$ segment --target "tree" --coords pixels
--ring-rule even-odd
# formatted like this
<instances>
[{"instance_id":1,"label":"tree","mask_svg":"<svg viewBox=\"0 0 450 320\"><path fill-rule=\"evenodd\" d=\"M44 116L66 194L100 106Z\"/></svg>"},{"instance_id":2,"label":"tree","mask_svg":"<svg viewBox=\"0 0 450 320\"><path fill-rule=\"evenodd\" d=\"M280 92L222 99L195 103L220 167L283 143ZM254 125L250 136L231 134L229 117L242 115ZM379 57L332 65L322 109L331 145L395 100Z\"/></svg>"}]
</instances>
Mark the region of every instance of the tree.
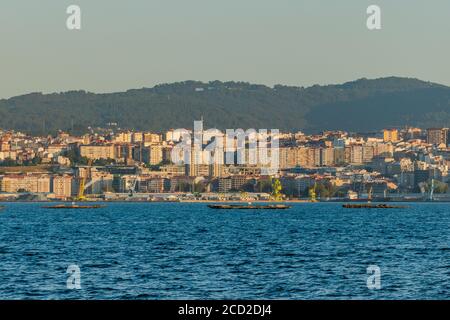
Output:
<instances>
[{"instance_id":1,"label":"tree","mask_svg":"<svg viewBox=\"0 0 450 320\"><path fill-rule=\"evenodd\" d=\"M283 196L281 192L282 191L282 187L281 183L279 179L274 179L272 185L272 198L276 201L281 201Z\"/></svg>"},{"instance_id":2,"label":"tree","mask_svg":"<svg viewBox=\"0 0 450 320\"><path fill-rule=\"evenodd\" d=\"M87 165L89 161L89 159L85 157L82 157L80 153L79 148L72 148L62 153L63 156L69 158L70 161L72 165Z\"/></svg>"},{"instance_id":3,"label":"tree","mask_svg":"<svg viewBox=\"0 0 450 320\"><path fill-rule=\"evenodd\" d=\"M255 185L253 181L249 181L247 182L240 187L238 191L249 192L254 192L255 188Z\"/></svg>"},{"instance_id":4,"label":"tree","mask_svg":"<svg viewBox=\"0 0 450 320\"><path fill-rule=\"evenodd\" d=\"M42 158L38 157L34 157L31 162L33 166L34 165L38 165L42 163Z\"/></svg>"},{"instance_id":5,"label":"tree","mask_svg":"<svg viewBox=\"0 0 450 320\"><path fill-rule=\"evenodd\" d=\"M0 166L7 167L17 166L18 165L16 161L10 158L6 158L6 159L0 162Z\"/></svg>"},{"instance_id":6,"label":"tree","mask_svg":"<svg viewBox=\"0 0 450 320\"><path fill-rule=\"evenodd\" d=\"M439 194L447 193L448 189L448 184L445 183L440 181L434 180L434 193ZM432 186L432 182L430 181L424 185L425 192L430 192Z\"/></svg>"},{"instance_id":7,"label":"tree","mask_svg":"<svg viewBox=\"0 0 450 320\"><path fill-rule=\"evenodd\" d=\"M193 192L198 193L196 194L204 193L206 191L206 187L204 183L200 182L196 183L195 182L193 186L194 188Z\"/></svg>"},{"instance_id":8,"label":"tree","mask_svg":"<svg viewBox=\"0 0 450 320\"><path fill-rule=\"evenodd\" d=\"M316 184L316 194L317 194L322 198L330 198L335 196L339 189L334 184L329 181L321 181Z\"/></svg>"},{"instance_id":9,"label":"tree","mask_svg":"<svg viewBox=\"0 0 450 320\"><path fill-rule=\"evenodd\" d=\"M93 163L93 165L98 166L104 166L116 163L114 159L96 159Z\"/></svg>"},{"instance_id":10,"label":"tree","mask_svg":"<svg viewBox=\"0 0 450 320\"><path fill-rule=\"evenodd\" d=\"M263 192L270 193L272 190L272 184L271 179L261 179L257 182L256 189L259 192Z\"/></svg>"},{"instance_id":11,"label":"tree","mask_svg":"<svg viewBox=\"0 0 450 320\"><path fill-rule=\"evenodd\" d=\"M55 133L59 130L69 131L73 134L81 134L86 132L87 127L102 127L107 123L120 121L121 128L163 131L172 128L192 127L193 120L204 116L208 123L220 129L236 128L236 124L244 128L267 128L274 127L285 130L305 129L309 131L323 130L324 126L331 130L337 128L349 131L370 130L385 128L394 122L402 122L405 114L409 116L409 124L423 127L446 126L450 119L450 113L447 107L450 88L413 79L391 77L373 80L362 79L340 85L314 86L307 88L278 85L272 88L266 86L240 82L224 82L216 81L207 83L192 81L160 85L150 88L131 90L122 93L96 94L83 91L74 91L55 94L46 94L36 93L0 100L0 127L35 134ZM423 104L427 104L427 115L423 114ZM195 88L204 88L201 94Z\"/></svg>"},{"instance_id":12,"label":"tree","mask_svg":"<svg viewBox=\"0 0 450 320\"><path fill-rule=\"evenodd\" d=\"M192 190L192 185L186 182L182 181L178 183L176 187L176 191L181 192L191 192Z\"/></svg>"}]
</instances>

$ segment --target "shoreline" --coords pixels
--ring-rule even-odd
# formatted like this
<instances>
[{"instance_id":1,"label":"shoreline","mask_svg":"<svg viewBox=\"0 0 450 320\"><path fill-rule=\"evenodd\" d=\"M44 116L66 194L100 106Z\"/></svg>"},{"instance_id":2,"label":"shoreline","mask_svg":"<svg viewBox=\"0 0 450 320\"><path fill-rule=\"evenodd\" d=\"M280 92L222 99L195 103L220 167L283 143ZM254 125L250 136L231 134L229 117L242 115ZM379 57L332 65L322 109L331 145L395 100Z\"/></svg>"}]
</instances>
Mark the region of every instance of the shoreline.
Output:
<instances>
[{"instance_id":1,"label":"shoreline","mask_svg":"<svg viewBox=\"0 0 450 320\"><path fill-rule=\"evenodd\" d=\"M315 201L300 199L295 199L293 200L284 200L280 201L268 200L258 200L254 201L238 200L183 200L171 201L157 200L153 201L133 200L106 200L84 201L62 200L49 201L47 200L8 200L0 200L0 205L10 203L56 203L83 203L87 204L104 203L148 203L146 204L155 203L247 203L245 204L252 203L252 204L259 203L301 203L306 204L317 203L356 204L360 204L371 203L375 204L390 203L425 203L429 204L434 203L449 203L450 200L419 201L380 201L349 201L344 199L333 201Z\"/></svg>"},{"instance_id":2,"label":"shoreline","mask_svg":"<svg viewBox=\"0 0 450 320\"><path fill-rule=\"evenodd\" d=\"M238 200L189 200L169 201L159 200L153 201L131 200L107 200L85 201L59 200L51 201L39 200L35 201L31 200L30 201L24 200L19 200L17 201L11 200L7 201L0 201L0 205L3 203L88 203L92 204L97 203L318 203L321 201L297 200L285 200L281 201L263 200L250 201Z\"/></svg>"}]
</instances>

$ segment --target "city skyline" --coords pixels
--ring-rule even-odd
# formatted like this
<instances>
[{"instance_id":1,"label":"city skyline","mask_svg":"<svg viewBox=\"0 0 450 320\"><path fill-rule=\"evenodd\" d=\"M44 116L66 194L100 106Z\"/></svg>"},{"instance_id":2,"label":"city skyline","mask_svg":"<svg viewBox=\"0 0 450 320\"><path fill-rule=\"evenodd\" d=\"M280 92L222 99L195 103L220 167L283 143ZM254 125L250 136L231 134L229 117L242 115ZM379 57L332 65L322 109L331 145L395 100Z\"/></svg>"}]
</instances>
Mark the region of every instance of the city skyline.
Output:
<instances>
[{"instance_id":1,"label":"city skyline","mask_svg":"<svg viewBox=\"0 0 450 320\"><path fill-rule=\"evenodd\" d=\"M270 200L274 178L280 183L279 196L292 200L318 196L322 201L373 198L404 200L411 195L418 201L431 199L435 190L437 199L448 201L450 139L449 128L433 128L385 129L378 133L366 136L351 135L344 131L328 131L315 135L307 135L301 132L291 133L271 132L270 148L263 153L259 150L252 159L252 132L247 132L241 136L230 133L226 134L209 130L198 123L193 135L185 135L186 131L170 130L162 134L147 131L101 130L76 136L61 131L55 137L32 137L17 132L0 130L0 196L4 199L52 201L57 200L140 200L156 201L172 199L185 200L193 197L198 200L241 199ZM226 142L226 149L217 148L217 139L220 135ZM218 157L219 161L207 161L211 156ZM187 152L188 155L181 159L178 154ZM198 139L204 142L200 145L196 144ZM193 142L186 145L186 139Z\"/></svg>"}]
</instances>

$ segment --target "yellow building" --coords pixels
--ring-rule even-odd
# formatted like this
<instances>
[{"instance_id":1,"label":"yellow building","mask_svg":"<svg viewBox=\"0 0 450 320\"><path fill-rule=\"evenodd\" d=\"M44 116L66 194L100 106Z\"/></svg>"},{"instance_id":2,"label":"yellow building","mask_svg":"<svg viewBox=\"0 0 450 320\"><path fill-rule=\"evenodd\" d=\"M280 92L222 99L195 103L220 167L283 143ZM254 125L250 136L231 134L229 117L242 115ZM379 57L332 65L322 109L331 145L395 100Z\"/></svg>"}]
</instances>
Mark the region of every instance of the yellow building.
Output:
<instances>
[{"instance_id":1,"label":"yellow building","mask_svg":"<svg viewBox=\"0 0 450 320\"><path fill-rule=\"evenodd\" d=\"M151 133L144 133L143 138L143 139L146 144L150 144L159 143L162 141L161 136L162 135Z\"/></svg>"},{"instance_id":2,"label":"yellow building","mask_svg":"<svg viewBox=\"0 0 450 320\"><path fill-rule=\"evenodd\" d=\"M117 134L114 139L114 142L119 143L132 143L133 141L133 133L131 132L122 132L118 134Z\"/></svg>"},{"instance_id":3,"label":"yellow building","mask_svg":"<svg viewBox=\"0 0 450 320\"><path fill-rule=\"evenodd\" d=\"M150 154L149 161L151 165L156 165L162 162L163 158L163 147L159 145L155 145L150 147Z\"/></svg>"},{"instance_id":4,"label":"yellow building","mask_svg":"<svg viewBox=\"0 0 450 320\"><path fill-rule=\"evenodd\" d=\"M161 170L164 174L169 175L177 176L181 176L186 174L186 167L183 165L166 165L161 167Z\"/></svg>"},{"instance_id":5,"label":"yellow building","mask_svg":"<svg viewBox=\"0 0 450 320\"><path fill-rule=\"evenodd\" d=\"M94 160L101 159L114 159L115 157L114 146L112 145L82 145L84 146L80 146L80 153L82 157L86 157L86 158Z\"/></svg>"},{"instance_id":6,"label":"yellow building","mask_svg":"<svg viewBox=\"0 0 450 320\"><path fill-rule=\"evenodd\" d=\"M132 142L135 143L143 142L143 133L141 132L134 132L132 135Z\"/></svg>"},{"instance_id":7,"label":"yellow building","mask_svg":"<svg viewBox=\"0 0 450 320\"><path fill-rule=\"evenodd\" d=\"M384 142L396 142L399 140L398 137L398 130L396 129L385 129L383 132L383 138Z\"/></svg>"}]
</instances>

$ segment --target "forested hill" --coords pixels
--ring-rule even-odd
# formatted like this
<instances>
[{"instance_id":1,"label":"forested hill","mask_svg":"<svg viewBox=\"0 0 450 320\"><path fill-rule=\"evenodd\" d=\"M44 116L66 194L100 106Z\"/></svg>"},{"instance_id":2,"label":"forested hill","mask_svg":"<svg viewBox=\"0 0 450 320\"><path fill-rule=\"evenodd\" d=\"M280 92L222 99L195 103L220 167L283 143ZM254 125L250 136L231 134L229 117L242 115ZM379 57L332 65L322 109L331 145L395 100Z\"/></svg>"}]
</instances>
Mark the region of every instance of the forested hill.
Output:
<instances>
[{"instance_id":1,"label":"forested hill","mask_svg":"<svg viewBox=\"0 0 450 320\"><path fill-rule=\"evenodd\" d=\"M116 122L120 127L141 130L162 131L171 128L192 128L194 120L204 118L206 127L227 128L276 128L284 130L301 130L308 132L336 129L361 132L367 132L389 127L402 127L406 125L425 127L450 126L450 88L445 86L408 78L389 77L374 80L362 79L340 85L314 86L308 88L278 85L272 88L265 86L239 82L223 82L215 81L207 83L192 81L159 85L152 88L136 89L118 93L98 94L81 91L49 94L33 93L8 99L0 100L0 128L18 130L33 134L53 133L60 129L81 133L86 131L88 127L105 127L107 123Z\"/></svg>"}]
</instances>

